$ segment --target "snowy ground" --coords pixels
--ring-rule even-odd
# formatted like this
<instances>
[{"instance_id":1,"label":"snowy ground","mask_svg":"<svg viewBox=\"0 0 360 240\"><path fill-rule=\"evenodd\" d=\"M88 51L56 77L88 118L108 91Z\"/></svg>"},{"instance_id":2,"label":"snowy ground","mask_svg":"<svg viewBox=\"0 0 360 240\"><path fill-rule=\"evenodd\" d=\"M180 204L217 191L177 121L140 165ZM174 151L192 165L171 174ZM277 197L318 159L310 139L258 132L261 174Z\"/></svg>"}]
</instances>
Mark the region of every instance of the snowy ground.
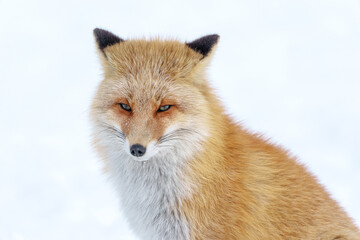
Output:
<instances>
[{"instance_id":1,"label":"snowy ground","mask_svg":"<svg viewBox=\"0 0 360 240\"><path fill-rule=\"evenodd\" d=\"M360 225L360 23L360 3L356 0L344 0L332 1L325 0L227 1L142 1L89 1L1 0L0 5L0 227L0 240L30 240L85 239L130 240L135 238L124 221L119 208L117 197L106 178L101 172L101 164L90 146L88 112L90 101L101 75L92 34L92 28L102 27L110 30L124 38L148 36L176 37L183 41L189 41L206 34L217 33L222 36L210 72L210 77L229 112L251 129L262 132L274 141L287 147L305 163L356 221Z\"/></svg>"}]
</instances>

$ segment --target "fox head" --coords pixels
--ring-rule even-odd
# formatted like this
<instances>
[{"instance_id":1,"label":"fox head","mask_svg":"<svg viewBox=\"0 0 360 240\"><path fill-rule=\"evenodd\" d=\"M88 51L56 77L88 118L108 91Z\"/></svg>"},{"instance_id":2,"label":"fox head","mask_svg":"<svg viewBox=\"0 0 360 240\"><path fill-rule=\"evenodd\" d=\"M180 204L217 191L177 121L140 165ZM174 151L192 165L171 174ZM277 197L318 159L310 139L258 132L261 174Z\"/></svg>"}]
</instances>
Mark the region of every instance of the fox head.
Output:
<instances>
[{"instance_id":1,"label":"fox head","mask_svg":"<svg viewBox=\"0 0 360 240\"><path fill-rule=\"evenodd\" d=\"M201 149L202 142L208 137L211 128L209 123L214 114L210 111L215 100L211 98L209 86L206 81L205 72L218 41L219 35L211 35L200 38L192 42L184 43L172 40L153 39L149 40L124 40L105 30L95 29L94 34L104 74L104 79L100 84L93 100L91 114L94 125L95 146L105 154L125 155L137 161L145 161L158 158L156 157L179 155L185 158Z\"/></svg>"}]
</instances>

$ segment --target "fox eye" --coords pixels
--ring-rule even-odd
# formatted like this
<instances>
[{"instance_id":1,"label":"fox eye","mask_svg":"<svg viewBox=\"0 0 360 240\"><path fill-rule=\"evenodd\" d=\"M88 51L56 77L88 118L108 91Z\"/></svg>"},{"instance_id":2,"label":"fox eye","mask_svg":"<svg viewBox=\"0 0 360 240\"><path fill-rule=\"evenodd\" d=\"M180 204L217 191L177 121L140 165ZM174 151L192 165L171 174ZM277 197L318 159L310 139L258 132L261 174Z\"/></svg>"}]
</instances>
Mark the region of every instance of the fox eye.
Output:
<instances>
[{"instance_id":1,"label":"fox eye","mask_svg":"<svg viewBox=\"0 0 360 240\"><path fill-rule=\"evenodd\" d=\"M125 110L126 111L131 112L131 107L129 105L122 103L120 103L121 108Z\"/></svg>"},{"instance_id":2,"label":"fox eye","mask_svg":"<svg viewBox=\"0 0 360 240\"><path fill-rule=\"evenodd\" d=\"M158 112L162 112L166 111L170 109L171 105L163 105L165 106L161 106L158 110Z\"/></svg>"}]
</instances>

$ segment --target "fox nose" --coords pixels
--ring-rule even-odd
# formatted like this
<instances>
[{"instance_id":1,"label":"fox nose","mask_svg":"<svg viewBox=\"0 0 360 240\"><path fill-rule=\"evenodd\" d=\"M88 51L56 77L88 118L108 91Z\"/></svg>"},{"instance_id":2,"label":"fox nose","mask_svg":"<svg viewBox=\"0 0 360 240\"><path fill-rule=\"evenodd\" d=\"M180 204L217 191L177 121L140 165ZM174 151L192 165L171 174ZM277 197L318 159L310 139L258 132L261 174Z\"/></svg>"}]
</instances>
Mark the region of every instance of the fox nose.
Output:
<instances>
[{"instance_id":1,"label":"fox nose","mask_svg":"<svg viewBox=\"0 0 360 240\"><path fill-rule=\"evenodd\" d=\"M135 144L130 147L130 151L133 156L140 157L144 155L146 151L146 148L143 146L139 144Z\"/></svg>"}]
</instances>

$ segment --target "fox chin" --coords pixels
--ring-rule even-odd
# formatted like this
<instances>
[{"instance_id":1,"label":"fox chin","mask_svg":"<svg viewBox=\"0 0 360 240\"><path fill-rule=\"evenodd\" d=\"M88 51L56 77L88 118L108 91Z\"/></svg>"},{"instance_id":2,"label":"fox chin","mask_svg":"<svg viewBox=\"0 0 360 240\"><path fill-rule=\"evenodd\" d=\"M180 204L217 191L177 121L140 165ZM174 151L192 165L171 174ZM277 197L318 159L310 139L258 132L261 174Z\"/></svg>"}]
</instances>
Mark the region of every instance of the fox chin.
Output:
<instances>
[{"instance_id":1,"label":"fox chin","mask_svg":"<svg viewBox=\"0 0 360 240\"><path fill-rule=\"evenodd\" d=\"M268 239L306 240L360 239L359 230L353 221L310 172L285 149L249 131L226 115L226 108L215 94L207 79L206 72L219 41L219 36L215 34L202 37L193 41L184 43L175 40L149 39L125 40L108 31L96 28L94 32L98 52L104 75L91 104L91 116L94 146L104 163L104 167L119 194L120 202L125 216L131 227L140 239L202 240L243 239L253 240Z\"/></svg>"}]
</instances>

